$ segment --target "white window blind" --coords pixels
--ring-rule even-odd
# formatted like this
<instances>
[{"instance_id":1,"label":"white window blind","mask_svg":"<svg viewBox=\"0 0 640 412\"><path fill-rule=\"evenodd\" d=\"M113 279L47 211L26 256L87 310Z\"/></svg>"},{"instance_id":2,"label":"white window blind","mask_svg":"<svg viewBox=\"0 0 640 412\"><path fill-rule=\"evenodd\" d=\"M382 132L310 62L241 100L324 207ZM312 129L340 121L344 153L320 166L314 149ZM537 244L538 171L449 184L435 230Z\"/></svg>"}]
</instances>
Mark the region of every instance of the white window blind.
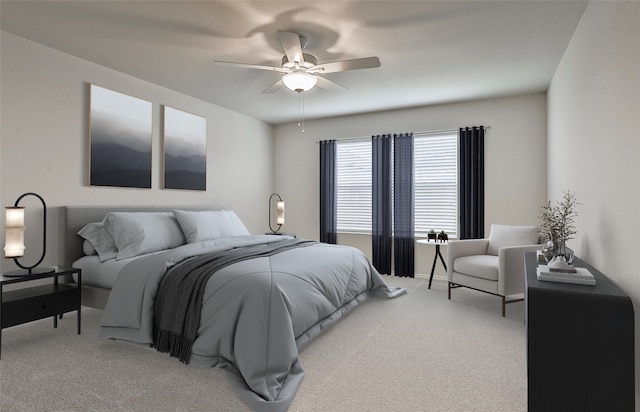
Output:
<instances>
[{"instance_id":1,"label":"white window blind","mask_svg":"<svg viewBox=\"0 0 640 412\"><path fill-rule=\"evenodd\" d=\"M444 230L451 238L457 238L458 216L457 173L458 169L457 156L457 143L458 131L444 132L414 135L414 157L415 217L415 228L416 236L422 236L432 229L438 231Z\"/></svg>"},{"instance_id":2,"label":"white window blind","mask_svg":"<svg viewBox=\"0 0 640 412\"><path fill-rule=\"evenodd\" d=\"M371 233L371 219L372 211L371 205L372 201L372 152L370 139L337 142L337 231L342 232Z\"/></svg>"},{"instance_id":3,"label":"white window blind","mask_svg":"<svg viewBox=\"0 0 640 412\"><path fill-rule=\"evenodd\" d=\"M457 131L414 134L415 234L424 237L429 230L444 231L448 233L450 238L456 238L458 225L458 195ZM345 233L371 233L372 173L372 158L371 139L337 141L337 231Z\"/></svg>"}]
</instances>

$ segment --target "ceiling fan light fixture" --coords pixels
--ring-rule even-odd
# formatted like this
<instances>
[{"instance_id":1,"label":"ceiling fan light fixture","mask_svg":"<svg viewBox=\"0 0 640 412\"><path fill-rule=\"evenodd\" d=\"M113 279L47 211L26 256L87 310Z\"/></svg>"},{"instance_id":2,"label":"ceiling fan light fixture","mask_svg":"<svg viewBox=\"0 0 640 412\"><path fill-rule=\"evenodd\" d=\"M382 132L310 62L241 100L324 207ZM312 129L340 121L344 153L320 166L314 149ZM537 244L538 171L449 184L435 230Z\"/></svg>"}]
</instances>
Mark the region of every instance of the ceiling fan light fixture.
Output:
<instances>
[{"instance_id":1,"label":"ceiling fan light fixture","mask_svg":"<svg viewBox=\"0 0 640 412\"><path fill-rule=\"evenodd\" d=\"M303 72L291 72L293 73L288 73L282 76L282 81L285 86L289 89L296 92L306 92L314 88L318 81L317 77L311 74Z\"/></svg>"}]
</instances>

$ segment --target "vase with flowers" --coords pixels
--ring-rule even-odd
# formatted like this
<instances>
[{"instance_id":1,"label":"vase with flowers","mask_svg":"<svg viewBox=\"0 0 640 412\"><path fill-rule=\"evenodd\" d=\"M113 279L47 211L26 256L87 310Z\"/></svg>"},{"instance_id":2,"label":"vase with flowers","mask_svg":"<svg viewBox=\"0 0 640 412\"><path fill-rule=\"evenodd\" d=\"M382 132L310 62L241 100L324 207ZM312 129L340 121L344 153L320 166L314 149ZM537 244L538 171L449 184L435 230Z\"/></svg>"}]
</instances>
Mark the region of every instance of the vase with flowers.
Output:
<instances>
[{"instance_id":1,"label":"vase with flowers","mask_svg":"<svg viewBox=\"0 0 640 412\"><path fill-rule=\"evenodd\" d=\"M543 251L546 260L549 261L557 256L562 257L570 264L574 257L573 252L566 244L577 232L574 223L574 219L577 214L575 210L576 206L580 204L576 199L575 194L567 190L560 201L554 205L549 202L541 208L540 215L541 222L540 229L542 233L546 238L547 243Z\"/></svg>"}]
</instances>

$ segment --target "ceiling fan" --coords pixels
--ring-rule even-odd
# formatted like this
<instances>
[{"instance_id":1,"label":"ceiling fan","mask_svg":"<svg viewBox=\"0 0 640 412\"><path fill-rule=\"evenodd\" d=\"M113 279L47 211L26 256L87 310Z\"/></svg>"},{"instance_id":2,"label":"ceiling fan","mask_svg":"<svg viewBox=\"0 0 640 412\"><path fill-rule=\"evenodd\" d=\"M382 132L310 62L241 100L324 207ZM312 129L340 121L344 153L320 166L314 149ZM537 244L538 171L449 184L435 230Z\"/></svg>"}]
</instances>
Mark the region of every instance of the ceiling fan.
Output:
<instances>
[{"instance_id":1,"label":"ceiling fan","mask_svg":"<svg viewBox=\"0 0 640 412\"><path fill-rule=\"evenodd\" d=\"M349 89L319 75L330 73L380 67L380 61L378 57L371 57L348 60L337 61L319 64L315 56L303 52L306 39L296 33L284 31L278 31L278 37L285 53L282 59L282 67L221 61L215 61L216 64L237 67L273 71L285 74L280 79L262 92L266 94L273 93L280 89L283 85L288 89L299 93L309 91L317 85L322 88L341 93L345 92Z\"/></svg>"}]
</instances>

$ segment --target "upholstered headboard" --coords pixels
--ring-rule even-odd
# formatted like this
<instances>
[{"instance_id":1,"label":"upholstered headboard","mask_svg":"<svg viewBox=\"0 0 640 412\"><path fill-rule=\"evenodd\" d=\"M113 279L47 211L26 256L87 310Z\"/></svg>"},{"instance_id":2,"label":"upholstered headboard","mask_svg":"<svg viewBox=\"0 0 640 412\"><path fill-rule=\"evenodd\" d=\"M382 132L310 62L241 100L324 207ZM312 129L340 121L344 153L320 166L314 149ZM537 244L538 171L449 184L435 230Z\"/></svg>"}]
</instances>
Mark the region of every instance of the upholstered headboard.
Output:
<instances>
[{"instance_id":1,"label":"upholstered headboard","mask_svg":"<svg viewBox=\"0 0 640 412\"><path fill-rule=\"evenodd\" d=\"M88 223L93 222L100 222L110 212L148 212L152 211L159 212L169 212L175 210L223 210L223 206L213 205L203 205L199 206L191 205L175 205L171 206L64 206L62 215L64 220L64 266L72 266L73 262L83 256L83 239L76 233Z\"/></svg>"}]
</instances>

